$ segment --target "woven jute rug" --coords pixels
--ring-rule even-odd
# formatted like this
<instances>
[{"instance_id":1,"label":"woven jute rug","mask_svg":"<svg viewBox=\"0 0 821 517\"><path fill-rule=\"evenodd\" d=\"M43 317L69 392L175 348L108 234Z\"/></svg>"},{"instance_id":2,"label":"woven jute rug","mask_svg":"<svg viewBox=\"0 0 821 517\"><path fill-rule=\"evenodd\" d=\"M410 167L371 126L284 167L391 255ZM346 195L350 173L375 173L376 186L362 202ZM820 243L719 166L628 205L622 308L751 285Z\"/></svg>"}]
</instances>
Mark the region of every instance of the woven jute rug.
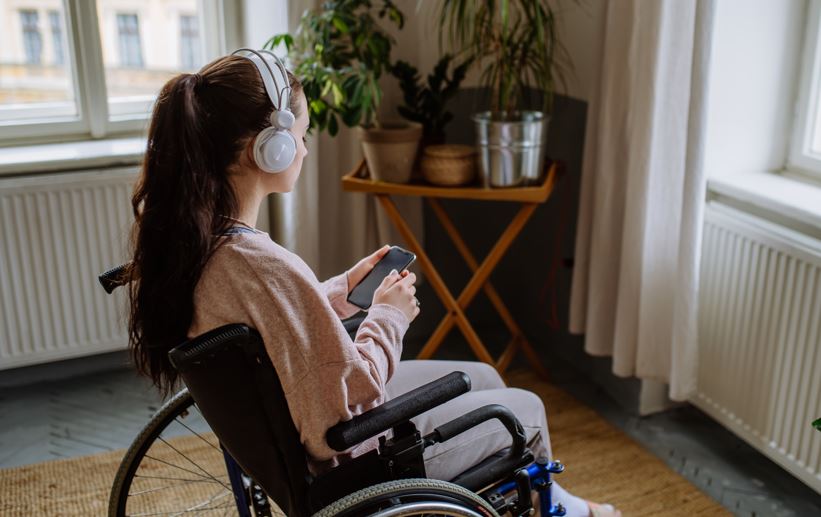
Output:
<instances>
[{"instance_id":1,"label":"woven jute rug","mask_svg":"<svg viewBox=\"0 0 821 517\"><path fill-rule=\"evenodd\" d=\"M561 390L537 380L531 373L515 372L509 376L510 384L534 391L542 397L548 410L550 433L554 454L566 464L567 470L557 478L569 491L591 500L611 503L623 511L625 516L676 515L729 515L722 507L592 410ZM0 516L107 516L110 486L125 451L114 452L49 462L0 471ZM160 515L204 501L214 509L212 515L230 515L231 500L217 482L192 482L202 477L196 467L188 466L190 472L180 474L178 466L171 470L167 465L180 452L195 458L208 470L219 471L221 458L211 446L196 437L172 439L151 449L152 458L141 471L142 477L132 490L133 500L141 503L129 509L129 513Z\"/></svg>"}]
</instances>

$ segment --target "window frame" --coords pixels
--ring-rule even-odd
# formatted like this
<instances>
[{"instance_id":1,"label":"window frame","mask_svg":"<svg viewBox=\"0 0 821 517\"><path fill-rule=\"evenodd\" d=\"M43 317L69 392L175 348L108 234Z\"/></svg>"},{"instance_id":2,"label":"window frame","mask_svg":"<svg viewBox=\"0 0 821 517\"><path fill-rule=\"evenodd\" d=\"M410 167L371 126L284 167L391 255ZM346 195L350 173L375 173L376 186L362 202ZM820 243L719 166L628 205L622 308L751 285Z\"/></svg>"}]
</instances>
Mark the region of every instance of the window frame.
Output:
<instances>
[{"instance_id":1,"label":"window frame","mask_svg":"<svg viewBox=\"0 0 821 517\"><path fill-rule=\"evenodd\" d=\"M797 97L794 109L794 119L785 168L785 172L817 180L821 179L821 152L812 153L811 149L814 130L821 133L821 117L818 116L821 109L821 24L821 0L808 0L807 13Z\"/></svg>"},{"instance_id":2,"label":"window frame","mask_svg":"<svg viewBox=\"0 0 821 517\"><path fill-rule=\"evenodd\" d=\"M74 96L75 114L54 117L54 110L41 106L26 107L20 110L35 117L22 119L20 123L0 125L0 148L21 145L53 142L58 141L95 139L139 134L145 130L154 99L143 99L114 101L115 108L110 114L98 17L97 0L62 0L65 35L64 61L71 72L71 86ZM237 8L232 2L198 0L198 13L201 13L200 36L201 51L206 57L224 54L230 43L235 45L239 38L239 30ZM51 30L49 25L39 30ZM44 115L38 118L38 112Z\"/></svg>"}]
</instances>

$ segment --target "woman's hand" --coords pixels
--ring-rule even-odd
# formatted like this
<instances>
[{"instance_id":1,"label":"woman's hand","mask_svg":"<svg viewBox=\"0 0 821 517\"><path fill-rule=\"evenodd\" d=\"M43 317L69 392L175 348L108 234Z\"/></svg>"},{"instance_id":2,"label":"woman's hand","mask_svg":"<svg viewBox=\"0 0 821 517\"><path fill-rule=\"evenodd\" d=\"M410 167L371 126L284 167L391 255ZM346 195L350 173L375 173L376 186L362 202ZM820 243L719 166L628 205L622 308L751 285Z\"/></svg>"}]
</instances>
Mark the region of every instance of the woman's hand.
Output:
<instances>
[{"instance_id":1,"label":"woman's hand","mask_svg":"<svg viewBox=\"0 0 821 517\"><path fill-rule=\"evenodd\" d=\"M419 305L415 296L416 289L414 283L416 279L416 275L405 270L400 274L394 269L389 275L385 277L380 285L375 291L373 299L373 304L378 304L382 303L391 305L402 311L408 318L409 321L413 321L420 311Z\"/></svg>"},{"instance_id":2,"label":"woman's hand","mask_svg":"<svg viewBox=\"0 0 821 517\"><path fill-rule=\"evenodd\" d=\"M348 285L349 290L360 283L379 261L387 254L390 249L390 245L386 245L370 255L362 259L347 272Z\"/></svg>"}]
</instances>

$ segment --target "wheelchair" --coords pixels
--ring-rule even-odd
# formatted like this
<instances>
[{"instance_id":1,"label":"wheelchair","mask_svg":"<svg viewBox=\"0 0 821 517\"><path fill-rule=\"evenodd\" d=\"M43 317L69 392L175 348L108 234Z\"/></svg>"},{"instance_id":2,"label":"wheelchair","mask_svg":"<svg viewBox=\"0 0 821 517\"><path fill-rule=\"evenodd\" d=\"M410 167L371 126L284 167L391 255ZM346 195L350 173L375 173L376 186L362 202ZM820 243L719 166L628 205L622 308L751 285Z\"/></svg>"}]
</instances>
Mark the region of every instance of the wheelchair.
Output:
<instances>
[{"instance_id":1,"label":"wheelchair","mask_svg":"<svg viewBox=\"0 0 821 517\"><path fill-rule=\"evenodd\" d=\"M457 371L398 397L327 430L326 441L332 449L342 452L374 436L379 436L379 447L316 476L309 472L304 448L290 415L282 387L257 331L244 325L234 324L220 327L177 346L168 353L185 386L156 412L128 449L117 472L109 500L109 517L169 515L237 515L241 517L285 515L292 517L424 516L519 517L535 514L532 495L536 493L541 516L562 516L566 510L551 500L551 476L564 470L562 463L534 457L526 445L525 432L513 413L501 405L490 404L455 418L423 436L410 419L471 390L469 377ZM491 456L448 481L426 479L423 453L428 446L448 440L484 421L498 419L511 436L511 446ZM127 282L121 266L99 276L107 292ZM342 322L352 334L361 319Z\"/></svg>"}]
</instances>

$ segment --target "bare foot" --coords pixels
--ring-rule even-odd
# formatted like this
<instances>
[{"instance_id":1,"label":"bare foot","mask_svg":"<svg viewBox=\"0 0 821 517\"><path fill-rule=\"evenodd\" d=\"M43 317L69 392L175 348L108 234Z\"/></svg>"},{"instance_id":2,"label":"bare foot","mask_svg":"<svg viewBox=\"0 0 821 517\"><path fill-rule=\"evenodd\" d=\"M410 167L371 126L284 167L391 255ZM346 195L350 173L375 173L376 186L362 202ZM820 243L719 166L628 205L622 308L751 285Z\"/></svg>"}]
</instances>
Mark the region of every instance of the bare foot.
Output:
<instances>
[{"instance_id":1,"label":"bare foot","mask_svg":"<svg viewBox=\"0 0 821 517\"><path fill-rule=\"evenodd\" d=\"M590 510L590 517L622 517L622 513L609 504L600 504L587 501L588 506Z\"/></svg>"}]
</instances>

